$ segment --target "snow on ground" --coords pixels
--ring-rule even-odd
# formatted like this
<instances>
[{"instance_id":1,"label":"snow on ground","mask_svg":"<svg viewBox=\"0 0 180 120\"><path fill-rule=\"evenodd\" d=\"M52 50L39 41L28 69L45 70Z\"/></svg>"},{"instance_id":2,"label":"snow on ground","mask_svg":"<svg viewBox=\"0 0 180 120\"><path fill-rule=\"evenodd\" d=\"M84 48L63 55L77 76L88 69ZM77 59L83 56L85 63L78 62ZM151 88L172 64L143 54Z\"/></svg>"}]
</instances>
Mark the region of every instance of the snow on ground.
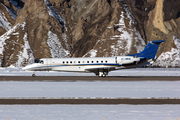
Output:
<instances>
[{"instance_id":1,"label":"snow on ground","mask_svg":"<svg viewBox=\"0 0 180 120\"><path fill-rule=\"evenodd\" d=\"M102 82L96 81L98 82L81 82L83 81L77 82L25 82L13 82L15 81L8 82L4 81L6 82L1 81L0 84L0 97L21 97L19 98L26 97L45 97L49 98L51 97L55 98L66 97L82 98L80 97L87 98L121 98L121 97L128 98L150 98L154 97L158 98L161 97L176 98L180 98L180 81L158 81L130 82L112 82L114 81L107 82L109 81Z\"/></svg>"},{"instance_id":2,"label":"snow on ground","mask_svg":"<svg viewBox=\"0 0 180 120\"><path fill-rule=\"evenodd\" d=\"M90 54L90 57L96 57L97 53L97 50L91 49L93 50L91 50L86 54L83 56L87 56L85 55Z\"/></svg>"},{"instance_id":3,"label":"snow on ground","mask_svg":"<svg viewBox=\"0 0 180 120\"><path fill-rule=\"evenodd\" d=\"M11 37L9 36L13 34L16 35L20 33L15 33L16 30L20 28L21 27L24 31L24 26L27 24L24 22L20 24L19 23L17 24L12 28L7 31L7 32L0 36L0 54L3 54L4 46L6 44L5 41ZM1 21L1 20L0 19L0 21Z\"/></svg>"},{"instance_id":4,"label":"snow on ground","mask_svg":"<svg viewBox=\"0 0 180 120\"><path fill-rule=\"evenodd\" d=\"M133 69L123 69L115 71L111 71L108 75L109 76L180 76L180 68L137 68ZM69 72L65 72L45 71L37 71L35 72L36 76L95 76L95 74L93 73L87 73ZM15 67L13 66L9 66L11 67L4 68L0 67L0 76L31 76L33 72L28 72L22 71L22 68Z\"/></svg>"},{"instance_id":5,"label":"snow on ground","mask_svg":"<svg viewBox=\"0 0 180 120\"><path fill-rule=\"evenodd\" d=\"M12 25L11 24L6 17L5 13L1 11L0 12L0 27L1 25L4 29L9 30L10 29ZM9 8L8 8L3 4L1 3L2 6L6 9L13 20L15 20L17 16L17 13L13 10Z\"/></svg>"},{"instance_id":6,"label":"snow on ground","mask_svg":"<svg viewBox=\"0 0 180 120\"><path fill-rule=\"evenodd\" d=\"M174 43L176 46L176 48L171 48L171 51L162 53L153 64L155 66L160 66L164 67L169 66L180 66L180 38L179 40L178 36L173 36Z\"/></svg>"},{"instance_id":7,"label":"snow on ground","mask_svg":"<svg viewBox=\"0 0 180 120\"><path fill-rule=\"evenodd\" d=\"M54 98L63 97L75 97L73 98L83 97L87 98L104 97L113 98L122 97L141 98L160 97L179 98L180 85L180 81L149 81L141 82L143 81L131 82L106 82L108 81L102 82L98 81L94 82L44 82L14 82L12 81L8 82L0 82L0 98L9 97L56 97ZM58 120L56 119L65 120L118 120L170 120L176 120L180 119L180 105L0 105L0 119L5 120L20 120L24 119L39 120ZM113 72L109 75L130 75L134 76L143 75L152 75L159 76L163 75L170 76L179 75L180 69L178 68L167 68L169 69L161 68L147 68L143 69L139 67L138 69L134 69L118 71ZM21 76L33 74L30 72L25 72L20 69L22 68L16 68L12 66L8 68L0 68L0 74L4 76L21 75ZM63 72L37 72L37 74L43 76L43 74L52 75L81 75L95 75L93 74L71 73L71 74Z\"/></svg>"},{"instance_id":8,"label":"snow on ground","mask_svg":"<svg viewBox=\"0 0 180 120\"><path fill-rule=\"evenodd\" d=\"M27 39L27 33L25 33L23 38L24 42L24 44L19 44L23 50L21 51L19 51L18 56L17 54L18 60L15 64L17 67L23 66L21 65L25 62L29 64L30 63L34 62L34 58L32 49L31 48ZM24 22L20 24L19 23L12 28L10 29L5 33L1 36L0 37L0 54L3 55L4 53L3 54L5 43L6 45L6 41L10 38L11 35L16 35L17 39L17 41L18 41L20 33L16 30L20 28L24 31L25 30L26 22ZM11 44L18 44L15 41ZM12 57L15 54L11 54ZM1 60L0 62L1 64ZM11 60L11 57L10 58Z\"/></svg>"},{"instance_id":9,"label":"snow on ground","mask_svg":"<svg viewBox=\"0 0 180 120\"><path fill-rule=\"evenodd\" d=\"M49 30L48 35L47 44L49 45L52 57L55 58L60 58L67 57L70 53L70 52L64 49L57 35L54 33L50 31Z\"/></svg>"},{"instance_id":10,"label":"snow on ground","mask_svg":"<svg viewBox=\"0 0 180 120\"><path fill-rule=\"evenodd\" d=\"M56 120L179 120L180 118L180 105L0 105L0 119L5 120Z\"/></svg>"},{"instance_id":11,"label":"snow on ground","mask_svg":"<svg viewBox=\"0 0 180 120\"><path fill-rule=\"evenodd\" d=\"M122 9L120 16L119 22L116 24L111 25L113 26L108 26L107 29L112 29L117 30L120 32L113 34L115 35L110 36L110 38L106 39L101 39L97 41L95 46L99 44L106 44L106 46L108 41L108 45L109 47L108 49L112 52L106 52L107 53L103 56L105 57L112 56L125 55L129 54L132 48L132 43L135 42L134 47L137 52L141 52L144 48L145 47L145 43L142 37L141 36L140 32L136 29L136 24L135 19L129 9L127 5L123 3L124 11ZM84 56L89 55L95 57L98 55L96 54L99 50L105 52L106 50L108 48L101 49L101 47L95 47L85 54Z\"/></svg>"},{"instance_id":12,"label":"snow on ground","mask_svg":"<svg viewBox=\"0 0 180 120\"><path fill-rule=\"evenodd\" d=\"M118 51L119 53L118 49L122 49L127 52L123 53L125 54L129 54L130 52L131 45L132 43L132 39L133 33L132 28L128 29L125 24L125 14L127 15L129 14L122 11L121 12L121 16L119 22L120 23L115 25L117 26L121 26L118 29L119 32L121 32L123 33L119 35L111 36L111 40L115 40L114 39L116 40L118 38L117 44L109 46L111 47L111 48L112 53L115 57ZM130 20L129 25L131 26L132 23L130 22L132 22L130 18L129 18ZM132 32L129 32L130 31Z\"/></svg>"},{"instance_id":13,"label":"snow on ground","mask_svg":"<svg viewBox=\"0 0 180 120\"><path fill-rule=\"evenodd\" d=\"M33 63L35 58L34 59L33 51L30 46L29 43L29 41L27 39L27 33L25 33L23 38L24 42L24 45L21 46L23 50L18 52L20 53L16 56L18 56L18 61L16 62L16 66L22 66L23 62L26 62L26 64L30 64ZM24 21L22 24L22 29L24 29L24 27L26 24Z\"/></svg>"},{"instance_id":14,"label":"snow on ground","mask_svg":"<svg viewBox=\"0 0 180 120\"><path fill-rule=\"evenodd\" d=\"M66 30L67 32L67 28L65 26L65 22L58 12L53 7L47 0L44 0L44 2L47 6L48 11L49 15L57 19L63 28L65 28L61 30L63 31L63 34L59 35L56 34L50 31L49 31L47 35L48 35L47 44L49 45L52 57L54 58L58 58L69 57L67 56L71 53L67 50L66 50L67 49L68 49L69 45L68 46L67 41L68 37L64 31L64 29ZM65 48L63 48L62 43L60 41L61 37L64 42L65 46L66 46L66 49ZM60 38L57 37L59 36Z\"/></svg>"},{"instance_id":15,"label":"snow on ground","mask_svg":"<svg viewBox=\"0 0 180 120\"><path fill-rule=\"evenodd\" d=\"M0 27L1 25L4 29L9 30L11 28L11 24L6 17L4 13L5 12L0 11Z\"/></svg>"},{"instance_id":16,"label":"snow on ground","mask_svg":"<svg viewBox=\"0 0 180 120\"><path fill-rule=\"evenodd\" d=\"M20 24L15 25L12 29L9 30L4 34L0 36L0 53L2 56L3 53L5 43L6 45L5 41L10 38L10 35L14 32L15 32L16 29L19 28ZM0 19L1 22L1 18ZM0 16L1 17L1 14Z\"/></svg>"},{"instance_id":17,"label":"snow on ground","mask_svg":"<svg viewBox=\"0 0 180 120\"><path fill-rule=\"evenodd\" d=\"M122 54L124 55L129 54L131 49L133 39L134 41L135 39L135 47L137 51L138 52L142 51L145 45L145 43L141 36L139 32L135 27L134 25L138 23L135 22L135 19L131 13L127 5L125 4L123 4L125 11L121 11L120 19L118 24L115 24L115 26L118 26L117 29L121 34L117 35L111 36L111 40L118 39L117 43L115 45L111 45L111 51L112 55L117 56L119 52L119 50L125 51L127 51Z\"/></svg>"},{"instance_id":18,"label":"snow on ground","mask_svg":"<svg viewBox=\"0 0 180 120\"><path fill-rule=\"evenodd\" d=\"M59 22L63 27L64 28L65 28L64 24L66 23L64 21L60 15L52 6L47 0L44 0L44 2L47 6L49 15L57 19Z\"/></svg>"},{"instance_id":19,"label":"snow on ground","mask_svg":"<svg viewBox=\"0 0 180 120\"><path fill-rule=\"evenodd\" d=\"M7 7L3 4L0 4L4 6L9 13L12 19L15 20L17 16L17 13L13 10Z\"/></svg>"}]
</instances>

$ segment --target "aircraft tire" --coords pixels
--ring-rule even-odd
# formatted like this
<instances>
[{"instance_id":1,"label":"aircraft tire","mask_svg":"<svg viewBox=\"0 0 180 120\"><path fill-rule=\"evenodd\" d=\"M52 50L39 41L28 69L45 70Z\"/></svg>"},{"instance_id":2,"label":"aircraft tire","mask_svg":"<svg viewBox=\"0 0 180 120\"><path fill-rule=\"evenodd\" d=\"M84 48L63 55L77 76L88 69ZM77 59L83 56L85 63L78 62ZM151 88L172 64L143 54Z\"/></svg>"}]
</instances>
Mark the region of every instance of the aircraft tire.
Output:
<instances>
[{"instance_id":1,"label":"aircraft tire","mask_svg":"<svg viewBox=\"0 0 180 120\"><path fill-rule=\"evenodd\" d=\"M106 77L106 74L103 74L102 77Z\"/></svg>"},{"instance_id":2,"label":"aircraft tire","mask_svg":"<svg viewBox=\"0 0 180 120\"><path fill-rule=\"evenodd\" d=\"M37 75L33 74L32 73L32 77L35 77Z\"/></svg>"}]
</instances>

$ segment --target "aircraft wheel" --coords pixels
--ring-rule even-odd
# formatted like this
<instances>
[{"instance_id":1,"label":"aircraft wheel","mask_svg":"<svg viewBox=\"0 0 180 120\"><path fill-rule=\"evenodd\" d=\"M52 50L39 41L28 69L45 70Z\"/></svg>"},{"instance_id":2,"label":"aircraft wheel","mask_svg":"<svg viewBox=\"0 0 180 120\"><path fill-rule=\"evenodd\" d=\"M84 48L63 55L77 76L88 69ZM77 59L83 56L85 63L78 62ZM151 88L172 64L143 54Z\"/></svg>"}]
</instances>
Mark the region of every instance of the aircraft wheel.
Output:
<instances>
[{"instance_id":1,"label":"aircraft wheel","mask_svg":"<svg viewBox=\"0 0 180 120\"><path fill-rule=\"evenodd\" d=\"M99 72L98 77L106 77L107 73L106 75L106 72Z\"/></svg>"},{"instance_id":2,"label":"aircraft wheel","mask_svg":"<svg viewBox=\"0 0 180 120\"><path fill-rule=\"evenodd\" d=\"M32 77L35 77L37 75L33 74L32 73Z\"/></svg>"},{"instance_id":3,"label":"aircraft wheel","mask_svg":"<svg viewBox=\"0 0 180 120\"><path fill-rule=\"evenodd\" d=\"M106 77L106 74L103 74L102 77Z\"/></svg>"}]
</instances>

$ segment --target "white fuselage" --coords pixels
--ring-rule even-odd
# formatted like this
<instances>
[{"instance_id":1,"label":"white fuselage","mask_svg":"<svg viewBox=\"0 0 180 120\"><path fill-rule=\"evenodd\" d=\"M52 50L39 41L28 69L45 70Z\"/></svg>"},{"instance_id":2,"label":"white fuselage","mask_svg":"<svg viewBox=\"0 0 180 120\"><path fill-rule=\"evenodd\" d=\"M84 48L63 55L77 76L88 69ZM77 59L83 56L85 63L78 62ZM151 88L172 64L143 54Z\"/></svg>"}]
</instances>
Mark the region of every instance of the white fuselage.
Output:
<instances>
[{"instance_id":1,"label":"white fuselage","mask_svg":"<svg viewBox=\"0 0 180 120\"><path fill-rule=\"evenodd\" d=\"M23 70L30 71L42 71L47 70L58 71L77 72L92 72L99 76L104 77L109 73L107 72L113 71L111 70L116 70L124 68L132 68L142 66L149 64L154 60L159 46L165 40L157 40L155 41L150 41L146 46L142 52L131 55L125 56L105 57L84 58L46 58L38 59L40 60L36 63L34 63L23 68Z\"/></svg>"},{"instance_id":2,"label":"white fuselage","mask_svg":"<svg viewBox=\"0 0 180 120\"><path fill-rule=\"evenodd\" d=\"M32 64L25 67L23 69L27 71L40 71L45 70L58 71L77 72L91 72L91 68L92 70L92 71L96 69L103 69L114 68L111 70L115 70L123 68L128 68L131 66L125 66L128 65L136 65L133 63L139 62L140 60L140 58L136 58L131 56L119 56L115 57L104 57L86 58L43 58L37 63Z\"/></svg>"},{"instance_id":3,"label":"white fuselage","mask_svg":"<svg viewBox=\"0 0 180 120\"><path fill-rule=\"evenodd\" d=\"M27 66L23 68L23 70L30 71L42 71L46 70L57 71L78 72L92 72L99 76L104 77L109 73L107 72L113 71L111 70L116 70L124 68L131 68L143 66L149 64L154 60L160 43L164 42L164 40L159 40L155 41L150 41L146 46L142 52L126 56L105 57L83 58L43 58L38 61L38 62Z\"/></svg>"}]
</instances>

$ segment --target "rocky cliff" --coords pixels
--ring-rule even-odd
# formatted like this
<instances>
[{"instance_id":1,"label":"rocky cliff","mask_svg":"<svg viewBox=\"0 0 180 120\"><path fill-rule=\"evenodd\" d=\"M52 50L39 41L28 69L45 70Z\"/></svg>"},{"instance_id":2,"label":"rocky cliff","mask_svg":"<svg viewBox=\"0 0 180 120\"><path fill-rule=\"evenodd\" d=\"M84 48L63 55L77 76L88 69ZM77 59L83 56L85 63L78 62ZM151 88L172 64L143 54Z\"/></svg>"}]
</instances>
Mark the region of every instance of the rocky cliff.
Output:
<instances>
[{"instance_id":1,"label":"rocky cliff","mask_svg":"<svg viewBox=\"0 0 180 120\"><path fill-rule=\"evenodd\" d=\"M180 5L180 1L174 0L118 0L0 0L0 52L1 66L7 66L11 65L22 66L29 63L33 63L34 59L52 57L96 57L124 55L131 54L142 51L147 42L153 40L165 40L166 42L161 45L158 51L156 62L152 65L157 66L180 66L179 62L180 38L179 40L180 32L180 9L178 6Z\"/></svg>"}]
</instances>

